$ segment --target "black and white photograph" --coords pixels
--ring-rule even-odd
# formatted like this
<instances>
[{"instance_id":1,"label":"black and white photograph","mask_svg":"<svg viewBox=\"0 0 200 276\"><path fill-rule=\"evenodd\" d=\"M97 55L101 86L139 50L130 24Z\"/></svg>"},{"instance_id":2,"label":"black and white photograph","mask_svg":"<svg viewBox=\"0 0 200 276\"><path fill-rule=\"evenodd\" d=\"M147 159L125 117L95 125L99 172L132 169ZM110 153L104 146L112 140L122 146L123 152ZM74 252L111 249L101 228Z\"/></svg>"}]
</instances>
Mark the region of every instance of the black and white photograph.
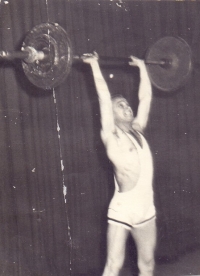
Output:
<instances>
[{"instance_id":1,"label":"black and white photograph","mask_svg":"<svg viewBox=\"0 0 200 276\"><path fill-rule=\"evenodd\" d=\"M187 1L83 0L0 0L0 216L0 276L200 276L200 1Z\"/></svg>"}]
</instances>

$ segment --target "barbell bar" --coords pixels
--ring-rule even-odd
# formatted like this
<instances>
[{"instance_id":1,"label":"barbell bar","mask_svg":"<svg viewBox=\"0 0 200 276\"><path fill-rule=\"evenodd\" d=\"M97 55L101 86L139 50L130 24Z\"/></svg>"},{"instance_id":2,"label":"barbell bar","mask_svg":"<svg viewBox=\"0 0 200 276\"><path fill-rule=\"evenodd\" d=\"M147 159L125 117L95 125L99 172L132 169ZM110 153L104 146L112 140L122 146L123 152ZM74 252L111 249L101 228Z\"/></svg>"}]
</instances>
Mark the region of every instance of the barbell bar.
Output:
<instances>
[{"instance_id":1,"label":"barbell bar","mask_svg":"<svg viewBox=\"0 0 200 276\"><path fill-rule=\"evenodd\" d=\"M21 59L24 72L28 79L36 86L46 90L56 87L63 82L70 72L73 63L83 61L83 55L73 55L72 45L69 37L66 31L57 23L41 23L43 24L36 25L26 36L20 51L9 52L5 51L0 51L0 60L6 60ZM160 39L148 48L145 57L145 62L147 66L147 70L151 81L154 86L163 91L173 91L181 87L189 77L192 69L192 57L191 50L186 41L179 37L166 36ZM100 65L114 65L118 66L127 65L132 60L127 57L110 57L100 56L99 61Z\"/></svg>"},{"instance_id":2,"label":"barbell bar","mask_svg":"<svg viewBox=\"0 0 200 276\"><path fill-rule=\"evenodd\" d=\"M15 51L11 52L7 51L0 51L0 60L10 60L19 59L23 60L27 63L31 63L42 60L48 59L48 49L45 54L44 49L42 50L44 51L37 51L32 47L28 47L28 45L25 49L24 47L22 51ZM130 58L122 57L116 57L100 56L100 64L113 65L111 64L120 65L127 65L131 60ZM164 66L172 64L170 60L163 60L157 61L149 60L145 61L146 64L152 64ZM77 62L83 61L84 55L74 55L73 57L73 61L79 61Z\"/></svg>"},{"instance_id":3,"label":"barbell bar","mask_svg":"<svg viewBox=\"0 0 200 276\"><path fill-rule=\"evenodd\" d=\"M101 56L100 55L99 60L100 65L120 65L118 66L128 65L129 62L131 62L131 58L123 57L115 57L105 56ZM170 64L170 61L166 61L162 60L158 61L149 60L145 60L145 63L148 64L154 64L164 66L167 64ZM74 56L73 57L73 61L83 61L84 55L76 55Z\"/></svg>"}]
</instances>

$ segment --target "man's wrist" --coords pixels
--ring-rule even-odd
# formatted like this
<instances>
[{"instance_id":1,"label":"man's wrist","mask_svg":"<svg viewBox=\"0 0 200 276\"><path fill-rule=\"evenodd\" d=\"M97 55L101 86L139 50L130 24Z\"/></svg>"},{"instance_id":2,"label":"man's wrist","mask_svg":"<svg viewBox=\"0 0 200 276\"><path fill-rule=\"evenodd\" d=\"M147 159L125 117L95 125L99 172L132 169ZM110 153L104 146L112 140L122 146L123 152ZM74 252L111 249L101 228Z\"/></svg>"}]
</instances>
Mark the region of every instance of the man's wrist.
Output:
<instances>
[{"instance_id":1,"label":"man's wrist","mask_svg":"<svg viewBox=\"0 0 200 276\"><path fill-rule=\"evenodd\" d=\"M93 67L97 66L95 67L99 66L99 64L98 60L93 60L90 62L91 66L95 66Z\"/></svg>"}]
</instances>

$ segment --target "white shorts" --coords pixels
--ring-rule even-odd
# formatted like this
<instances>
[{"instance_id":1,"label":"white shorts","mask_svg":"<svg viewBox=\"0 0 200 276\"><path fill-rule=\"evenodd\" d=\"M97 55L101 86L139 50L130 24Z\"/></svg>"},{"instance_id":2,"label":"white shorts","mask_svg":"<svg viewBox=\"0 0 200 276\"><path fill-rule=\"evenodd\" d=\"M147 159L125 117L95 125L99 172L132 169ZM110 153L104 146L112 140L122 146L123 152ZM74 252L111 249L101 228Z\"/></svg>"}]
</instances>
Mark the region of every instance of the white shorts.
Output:
<instances>
[{"instance_id":1,"label":"white shorts","mask_svg":"<svg viewBox=\"0 0 200 276\"><path fill-rule=\"evenodd\" d=\"M145 194L137 195L137 198L135 192L135 188L130 191L121 193L116 190L114 195L110 203L108 210L108 223L120 225L126 229L130 229L134 227L138 227L146 223L152 219L156 218L156 212L155 208L152 194Z\"/></svg>"}]
</instances>

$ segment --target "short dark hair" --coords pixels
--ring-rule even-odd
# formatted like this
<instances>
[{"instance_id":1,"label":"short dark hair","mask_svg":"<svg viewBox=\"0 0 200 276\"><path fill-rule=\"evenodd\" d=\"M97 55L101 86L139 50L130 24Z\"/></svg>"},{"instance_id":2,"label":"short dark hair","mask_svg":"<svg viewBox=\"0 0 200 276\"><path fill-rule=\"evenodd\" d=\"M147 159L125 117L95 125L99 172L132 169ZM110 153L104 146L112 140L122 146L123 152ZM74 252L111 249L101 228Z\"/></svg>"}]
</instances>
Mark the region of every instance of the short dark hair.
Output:
<instances>
[{"instance_id":1,"label":"short dark hair","mask_svg":"<svg viewBox=\"0 0 200 276\"><path fill-rule=\"evenodd\" d=\"M124 98L125 100L125 97L121 94L113 94L112 96L111 94L111 98L112 100L118 98Z\"/></svg>"},{"instance_id":2,"label":"short dark hair","mask_svg":"<svg viewBox=\"0 0 200 276\"><path fill-rule=\"evenodd\" d=\"M114 100L119 98L120 100L120 98L123 99L130 105L129 101L126 99L126 97L121 94L114 94L112 95L111 93L111 100L114 101ZM134 114L134 110L131 106L131 108Z\"/></svg>"}]
</instances>

